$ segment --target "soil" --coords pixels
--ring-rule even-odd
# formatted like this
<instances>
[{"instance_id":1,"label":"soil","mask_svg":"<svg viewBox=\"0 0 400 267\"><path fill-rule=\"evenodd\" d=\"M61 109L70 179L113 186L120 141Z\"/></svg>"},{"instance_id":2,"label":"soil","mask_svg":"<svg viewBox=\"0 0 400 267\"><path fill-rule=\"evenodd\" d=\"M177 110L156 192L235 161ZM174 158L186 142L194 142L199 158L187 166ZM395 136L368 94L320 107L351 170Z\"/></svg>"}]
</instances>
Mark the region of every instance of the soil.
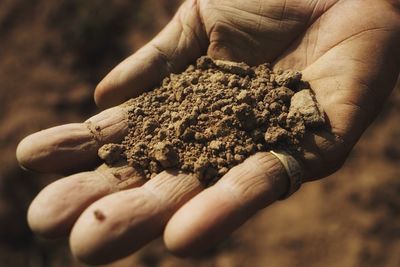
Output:
<instances>
[{"instance_id":1,"label":"soil","mask_svg":"<svg viewBox=\"0 0 400 267\"><path fill-rule=\"evenodd\" d=\"M195 64L190 66L180 74L172 74L163 80L160 86L149 92L128 101L122 105L129 107L129 132L122 144L107 144L100 149L98 154L109 165L121 164L123 160L140 171L148 178L152 178L158 173L169 168L177 168L185 172L195 173L199 179L207 183L211 182L225 174L228 170L256 152L277 149L284 149L295 153L300 151L298 145L306 130L324 126L324 113L317 102L311 89L307 89L307 83L301 81L301 72L290 70L273 72L267 63L252 68L245 64L213 59L203 55Z\"/></svg>"}]
</instances>

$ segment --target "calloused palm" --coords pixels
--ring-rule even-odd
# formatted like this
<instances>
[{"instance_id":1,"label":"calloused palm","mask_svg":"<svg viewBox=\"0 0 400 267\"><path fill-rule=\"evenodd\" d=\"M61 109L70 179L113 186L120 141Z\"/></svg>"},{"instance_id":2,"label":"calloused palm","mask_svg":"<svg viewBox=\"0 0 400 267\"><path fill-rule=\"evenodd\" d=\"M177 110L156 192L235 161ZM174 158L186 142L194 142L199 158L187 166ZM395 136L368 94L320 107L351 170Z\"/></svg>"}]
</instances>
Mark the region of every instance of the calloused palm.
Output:
<instances>
[{"instance_id":1,"label":"calloused palm","mask_svg":"<svg viewBox=\"0 0 400 267\"><path fill-rule=\"evenodd\" d=\"M329 175L339 168L355 143L379 111L386 98L393 88L399 73L400 52L397 48L400 43L400 2L395 0L308 0L260 0L254 1L188 0L181 7L174 18L158 36L110 72L95 90L95 101L102 107L113 106L150 88L171 72L179 72L201 55L207 53L212 57L246 62L252 65L264 62L273 62L276 68L292 68L302 70L304 79L309 81L329 119L330 130L308 134L303 143L305 154L301 160L306 171L305 182ZM287 178L281 163L267 152L256 154L231 170L212 187L204 189L193 175L164 172L146 183L130 167L110 168L102 165L94 171L80 172L52 183L41 192L33 202L28 213L29 224L35 232L48 237L57 237L70 234L71 248L76 256L89 263L103 263L128 255L164 232L166 247L178 255L190 255L203 250L226 236L257 212L283 195L287 189ZM65 172L90 170L97 162L96 151L103 143L120 141L127 132L127 115L122 105L101 112L82 124L72 124L55 127L32 135L23 140L17 149L17 156L22 165L30 169L48 172Z\"/></svg>"}]
</instances>

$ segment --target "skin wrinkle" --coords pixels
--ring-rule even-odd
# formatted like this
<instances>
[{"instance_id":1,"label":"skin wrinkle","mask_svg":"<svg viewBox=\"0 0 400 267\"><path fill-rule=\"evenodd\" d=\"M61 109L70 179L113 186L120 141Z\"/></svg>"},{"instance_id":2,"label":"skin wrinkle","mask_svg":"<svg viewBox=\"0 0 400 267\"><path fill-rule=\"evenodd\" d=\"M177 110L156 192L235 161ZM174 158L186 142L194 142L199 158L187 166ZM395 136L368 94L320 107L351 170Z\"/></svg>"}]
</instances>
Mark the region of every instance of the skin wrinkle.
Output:
<instances>
[{"instance_id":1,"label":"skin wrinkle","mask_svg":"<svg viewBox=\"0 0 400 267\"><path fill-rule=\"evenodd\" d=\"M200 25L202 31L200 31L206 34L206 36L208 36L207 33L204 22L204 19L201 13L201 8L200 3L204 1L200 0L193 0L196 12L197 18L199 19ZM208 49L207 48L206 46L204 50ZM207 39L207 44L208 42L208 37Z\"/></svg>"},{"instance_id":2,"label":"skin wrinkle","mask_svg":"<svg viewBox=\"0 0 400 267\"><path fill-rule=\"evenodd\" d=\"M308 65L309 63L308 50L310 49L308 49L310 41L310 33L308 32L306 32L304 38L306 40L306 44L305 59L305 65Z\"/></svg>"},{"instance_id":3,"label":"skin wrinkle","mask_svg":"<svg viewBox=\"0 0 400 267\"><path fill-rule=\"evenodd\" d=\"M310 20L308 21L308 25L312 26L314 23L324 17L334 6L339 4L343 0L330 0L332 1L326 0L322 0L324 3L324 7L321 10L319 15L315 17L314 16L316 12L317 14L318 7L321 2L321 0L317 0L316 1L316 2L310 16Z\"/></svg>"},{"instance_id":4,"label":"skin wrinkle","mask_svg":"<svg viewBox=\"0 0 400 267\"><path fill-rule=\"evenodd\" d=\"M373 104L369 103L366 103L363 105L354 102L350 103L351 99L346 103L344 103L345 105L350 107L354 104L357 104L357 107L352 106L354 107L351 109L355 109L354 108L358 110L358 112L355 111L354 113L362 114L363 109L364 110L365 106L369 107L369 106ZM355 85L359 84L360 80L356 81L353 80L349 82L350 86L342 87L343 89L338 88L338 90L345 90L343 91L347 93L350 92L352 96L353 94L354 96L354 91ZM339 128L336 126L338 125L333 125L332 129L334 133L338 134L342 137L344 137L343 134L348 131L345 130L347 129ZM340 96L340 99L350 99L354 98L354 97L344 94L342 95L337 95L336 98ZM326 77L322 77L322 78L315 79L313 80L309 80L311 83L317 80L326 79ZM369 111L369 108L367 108L368 113L366 114L373 114L372 111ZM332 102L337 103L338 101L336 100L332 100ZM359 90L359 92L363 92L366 90ZM357 99L361 99L359 95ZM346 76L344 76L344 79L347 79ZM342 100L339 100L340 104ZM352 89L352 91L348 90ZM368 124L363 124L366 125Z\"/></svg>"},{"instance_id":5,"label":"skin wrinkle","mask_svg":"<svg viewBox=\"0 0 400 267\"><path fill-rule=\"evenodd\" d=\"M175 45L172 52L170 52L169 59L169 61L172 66L172 68L166 73L173 73L173 72L178 70L174 65L172 62L171 58L176 58L177 56L177 51L181 50L185 45L182 45L182 39L185 40L185 39L190 40L189 36L186 34L184 24L179 20L182 18L179 11L176 17L177 22L175 22L179 25L181 34L180 33L179 38L177 44L178 45Z\"/></svg>"},{"instance_id":6,"label":"skin wrinkle","mask_svg":"<svg viewBox=\"0 0 400 267\"><path fill-rule=\"evenodd\" d=\"M161 197L159 195L155 189L150 186L144 186L140 188L143 189L147 194L151 196L151 198L155 199L155 201L157 208L156 212L160 214L162 219L161 221L160 219L161 224L166 224L169 219L173 213L176 209L170 205L172 201L171 202L166 199L165 200L165 196Z\"/></svg>"},{"instance_id":7,"label":"skin wrinkle","mask_svg":"<svg viewBox=\"0 0 400 267\"><path fill-rule=\"evenodd\" d=\"M159 64L164 67L161 75L161 77L165 77L167 74L176 72L178 69L173 62L172 58L175 54L175 53L179 46L181 38L182 38L182 29L180 32L178 43L173 47L173 51L169 53L163 50L159 44L157 44L155 40L149 43L150 47L151 47L156 50L156 52L159 57L164 64ZM183 27L179 20L180 15L183 9L183 6L181 6L176 14L171 21L164 30L169 28L167 27L174 23L181 29L183 28Z\"/></svg>"},{"instance_id":8,"label":"skin wrinkle","mask_svg":"<svg viewBox=\"0 0 400 267\"><path fill-rule=\"evenodd\" d=\"M225 42L211 37L211 39L209 51L216 50L218 50L217 47L221 47L221 48L225 46L228 47L231 45L230 42L226 42L227 44L228 45L223 45ZM213 24L212 23L211 27L210 31L207 32L208 36L209 36L215 31L216 25L217 27L219 22L220 24L220 20L218 20ZM217 6L214 11L213 9L213 13L216 10L220 10L219 6L218 8ZM230 8L228 7L230 6L226 7L225 6L224 10L220 11L221 12L225 11L226 8ZM278 41L275 37L276 40L273 41ZM234 51L233 49L232 53ZM236 27L237 29L237 24Z\"/></svg>"},{"instance_id":9,"label":"skin wrinkle","mask_svg":"<svg viewBox=\"0 0 400 267\"><path fill-rule=\"evenodd\" d=\"M184 13L182 12L179 17L180 24L182 25L183 31L183 35L184 33L187 37L192 36L193 36L196 41L195 43L197 44L199 52L200 51L205 51L207 50L208 42L206 42L202 41L206 38L200 38L197 31L194 26L193 28L191 24L192 23L186 23L186 21L190 20L186 18L188 17L183 17ZM205 32L204 26L201 18L199 14L198 0L194 0L191 8L194 8L196 11L196 21L199 20L200 22L201 29ZM189 34L185 32L188 30ZM190 40L190 37L186 39Z\"/></svg>"},{"instance_id":10,"label":"skin wrinkle","mask_svg":"<svg viewBox=\"0 0 400 267\"><path fill-rule=\"evenodd\" d=\"M158 193L156 192L163 188L162 186L163 182L161 182L161 184L157 186L157 184L152 184L150 185L146 183L143 187L142 185L142 189L146 191L146 193L150 194L155 200L156 198L156 202L160 204L161 203L160 207L165 205L165 199L164 199L166 194L158 194L162 192L162 190Z\"/></svg>"},{"instance_id":11,"label":"skin wrinkle","mask_svg":"<svg viewBox=\"0 0 400 267\"><path fill-rule=\"evenodd\" d=\"M225 196L229 196L230 200L228 201L235 203L235 210L239 212L248 212L248 210L242 199L240 194L238 194L237 189L229 183L226 183L222 184L218 184L214 185L213 190L220 190L225 192L221 192L221 195Z\"/></svg>"},{"instance_id":12,"label":"skin wrinkle","mask_svg":"<svg viewBox=\"0 0 400 267\"><path fill-rule=\"evenodd\" d=\"M359 99L363 99L362 103L365 105L359 104L360 108L363 106L363 108L366 112L366 114L371 114L371 116L366 116L369 117L375 117L372 115L376 115L378 111L378 107L377 103L372 100L380 99L380 98L376 92L376 91L371 88L366 81L365 82L362 78L358 79L355 78L357 84L359 84L359 91L355 93L358 93ZM372 95L372 98L367 96ZM366 124L369 125L370 121ZM363 95L363 97L360 96Z\"/></svg>"},{"instance_id":13,"label":"skin wrinkle","mask_svg":"<svg viewBox=\"0 0 400 267\"><path fill-rule=\"evenodd\" d=\"M393 7L395 7L397 12L400 13L400 0L383 0L387 3Z\"/></svg>"},{"instance_id":14,"label":"skin wrinkle","mask_svg":"<svg viewBox=\"0 0 400 267\"><path fill-rule=\"evenodd\" d=\"M235 27L235 31L241 35L244 36L243 40L250 41L248 42L253 43L254 46L260 46L260 42L256 41L256 39L250 36L252 35L240 29L236 28ZM214 30L215 35L219 36L218 35L217 33L219 32L217 29L219 25L223 25L226 26L226 29L232 30L232 25L229 24L221 21L216 26ZM214 38L213 37L211 42L221 42L221 39L215 38L217 39ZM238 41L242 39L240 39L235 42L237 43L242 43ZM220 29L224 29L222 28L220 27ZM223 35L223 34L224 33L220 34ZM228 43L230 43L229 40Z\"/></svg>"},{"instance_id":15,"label":"skin wrinkle","mask_svg":"<svg viewBox=\"0 0 400 267\"><path fill-rule=\"evenodd\" d=\"M213 55L221 49L232 46L231 45L233 40L229 40L221 39L221 37L225 35L226 30L232 30L233 28L228 24L224 22L220 21L216 23L213 31L210 37L210 45L208 50L209 52L208 53ZM235 50L231 49L230 54L240 55L242 51L239 47L235 46L237 47L233 47L234 49ZM238 29L233 29L241 35L247 35L246 33L241 31ZM238 41L235 41L236 46L238 43ZM236 52L237 53L233 53L231 52ZM224 25L222 26L219 25ZM225 28L223 27L226 26Z\"/></svg>"},{"instance_id":16,"label":"skin wrinkle","mask_svg":"<svg viewBox=\"0 0 400 267\"><path fill-rule=\"evenodd\" d=\"M154 205L155 207L152 212L148 212L148 210L147 209L143 209L147 211L144 212L151 214L164 213L162 208L166 208L165 207L164 205L159 205L159 203L165 203L164 199L159 196L153 189L145 184L138 190L144 191L142 192L145 193L150 196L148 199L152 199L152 203L153 202L157 205ZM149 202L147 201L143 201L147 203ZM130 221L131 222L134 220ZM145 197L144 199L146 199ZM139 206L141 206L140 204Z\"/></svg>"},{"instance_id":17,"label":"skin wrinkle","mask_svg":"<svg viewBox=\"0 0 400 267\"><path fill-rule=\"evenodd\" d=\"M315 13L316 13L318 6L320 2L319 0L314 1L314 0L309 1L311 2L311 5L313 5L313 10L312 10L310 18L307 24L310 25L314 22L312 21ZM325 2L325 6L327 3L328 2ZM315 2L317 3L314 3Z\"/></svg>"},{"instance_id":18,"label":"skin wrinkle","mask_svg":"<svg viewBox=\"0 0 400 267\"><path fill-rule=\"evenodd\" d=\"M190 34L187 34L187 29L189 28L188 23L182 23L182 17L184 13L182 10L184 10L184 6L182 6L179 10L176 16L176 24L179 25L180 30L181 34L179 36L178 42L176 46L173 49L172 53L170 53L171 57L176 57L177 53L177 49L178 50L185 46L184 44L182 47L182 39L185 40L185 39L190 40ZM189 2L185 2L186 5ZM186 28L185 26L186 24Z\"/></svg>"},{"instance_id":19,"label":"skin wrinkle","mask_svg":"<svg viewBox=\"0 0 400 267\"><path fill-rule=\"evenodd\" d=\"M314 57L315 59L309 62L308 59L308 46L310 45L306 45L307 52L306 55L306 66L312 65L314 63L320 58L324 56L326 52L330 51L341 44L342 43L347 43L347 41L349 41L353 40L353 37L358 37L355 35L362 35L360 31L359 33L353 34L343 39L330 47L327 48L322 51L318 57ZM319 33L320 24L322 19L323 19L328 15L330 15L330 10L335 6L336 6L343 1L337 1L334 5L330 6L321 16L317 17L310 27L310 29L313 29L314 27L318 27L318 31ZM315 41L314 45L315 47L319 45ZM374 29L369 29L365 31L372 30L376 30ZM307 35L309 31L309 30L304 34ZM378 27L377 27L376 29L382 29ZM309 42L308 38L307 41Z\"/></svg>"},{"instance_id":20,"label":"skin wrinkle","mask_svg":"<svg viewBox=\"0 0 400 267\"><path fill-rule=\"evenodd\" d=\"M377 100L373 98L367 98L373 91L375 96L375 91L370 88L367 83L359 79L354 78L349 82L350 86L347 86L342 89L343 94L337 96L341 98L346 100L344 101L339 101L341 105L352 107L357 116L362 116L362 128L366 128L371 121L367 119L376 115L375 111L377 107L373 100ZM342 133L347 131L342 129ZM357 101L352 99L354 98L358 99ZM352 86L357 84L359 86Z\"/></svg>"},{"instance_id":21,"label":"skin wrinkle","mask_svg":"<svg viewBox=\"0 0 400 267\"><path fill-rule=\"evenodd\" d=\"M236 204L235 206L239 208L239 210L246 211L246 213L250 206L247 202L252 191L254 191L254 188L259 187L261 183L260 179L256 179L256 177L247 177L248 180L253 181L253 183L249 184L244 181L240 181L243 183L233 182L231 181L223 183L223 184L218 186L218 189L222 189L224 191L228 193L226 194L225 194L221 192L221 195L228 195L233 199ZM239 176L243 176L243 174L238 173L235 175ZM243 186L246 184L248 186Z\"/></svg>"},{"instance_id":22,"label":"skin wrinkle","mask_svg":"<svg viewBox=\"0 0 400 267\"><path fill-rule=\"evenodd\" d=\"M103 137L101 133L101 131L96 131L98 130L94 129L93 124L91 121L88 121L84 122L84 124L89 131L92 137L96 144L99 144L103 142Z\"/></svg>"},{"instance_id":23,"label":"skin wrinkle","mask_svg":"<svg viewBox=\"0 0 400 267\"><path fill-rule=\"evenodd\" d=\"M256 28L256 32L259 32L261 28L262 22L262 16L260 15L255 28ZM261 11L263 10L263 2L264 4L263 0L259 0L259 8L257 13L259 14L263 14L262 13Z\"/></svg>"},{"instance_id":24,"label":"skin wrinkle","mask_svg":"<svg viewBox=\"0 0 400 267\"><path fill-rule=\"evenodd\" d=\"M177 66L171 58L178 58L180 53L183 51L180 50L185 50L189 49L189 44L190 46L197 45L199 52L194 54L201 54L205 49L206 44L203 43L199 37L196 30L191 27L191 19L198 20L191 12L196 8L192 6L196 4L196 0L192 1L188 1L183 4L174 17L173 20L180 29L181 34L179 35L179 39L177 44L173 47L173 51L168 53L162 50L162 48L157 45L154 45L165 58L165 61L168 66L163 76L169 73L174 73L180 70L183 66ZM195 39L194 43L190 42ZM193 49L192 46L190 49ZM193 4L190 6L188 5Z\"/></svg>"},{"instance_id":25,"label":"skin wrinkle","mask_svg":"<svg viewBox=\"0 0 400 267\"><path fill-rule=\"evenodd\" d=\"M117 182L116 185L118 191L130 189L139 186L144 183L144 179L141 178L136 176L133 176L126 178L123 180ZM130 183L129 179L130 180L134 180L133 183Z\"/></svg>"},{"instance_id":26,"label":"skin wrinkle","mask_svg":"<svg viewBox=\"0 0 400 267\"><path fill-rule=\"evenodd\" d=\"M115 180L115 176L102 169L97 168L97 169L94 170L94 173L103 178L104 182L105 180L108 185L109 185L110 191L111 192L116 192L121 188L118 188L118 184L113 183L115 182L111 182L111 181ZM111 177L112 175L112 179Z\"/></svg>"},{"instance_id":27,"label":"skin wrinkle","mask_svg":"<svg viewBox=\"0 0 400 267\"><path fill-rule=\"evenodd\" d=\"M351 137L346 128L350 128L349 127L348 123L344 126L340 127L337 125L332 125L331 128L332 132L339 137L347 142L351 142L352 143L359 139L360 134L357 135L351 134ZM342 111L347 109L347 111L346 112L342 112L342 114L344 113L349 114L345 117L349 118L353 118L357 116L355 116L356 110L360 109L361 108L357 107L350 103L342 103L340 104Z\"/></svg>"},{"instance_id":28,"label":"skin wrinkle","mask_svg":"<svg viewBox=\"0 0 400 267\"><path fill-rule=\"evenodd\" d=\"M229 51L230 57L236 57L233 55L237 55L235 56L239 57L234 59L241 61L243 56L243 51L247 51L244 47L248 47L248 43L246 44L241 44L244 42L239 42L239 40L243 40L248 42L259 49L261 48L261 44L251 37L251 35L246 32L241 30L237 27L233 27L233 26L223 21L219 21L214 24L214 28L211 34L210 40L209 53L213 55L216 52L225 47L230 47ZM244 38L237 38L234 40L227 40L221 39L221 36L226 36L231 37L234 35L226 34L226 30L233 30L237 32L237 34L245 36ZM275 42L279 39L277 38L271 39L271 41ZM232 42L234 42L236 46L232 46ZM251 55L246 55L247 58L251 57ZM264 52L269 53L269 51L267 50ZM225 53L229 53L226 50ZM220 29L224 29L223 31Z\"/></svg>"},{"instance_id":29,"label":"skin wrinkle","mask_svg":"<svg viewBox=\"0 0 400 267\"><path fill-rule=\"evenodd\" d=\"M217 10L224 13L224 15L225 19L232 18L233 18L233 16L229 16L226 14L230 9L231 15L236 15L241 12L243 12L251 15L256 17L260 17L260 16L274 23L279 23L283 21L293 22L298 23L300 22L302 25L303 21L304 20L298 20L293 18L289 19L286 15L285 11L283 10L281 11L279 16L273 17L266 13L265 14L261 14L257 12L253 12L249 10L241 10L232 6L228 6L224 7L227 9L223 10L219 9L221 8L216 8L216 10ZM250 20L248 21L254 21L252 20L248 19Z\"/></svg>"},{"instance_id":30,"label":"skin wrinkle","mask_svg":"<svg viewBox=\"0 0 400 267\"><path fill-rule=\"evenodd\" d=\"M287 19L275 18L264 15L256 14L258 13L253 13L249 11L243 10L245 11L241 10L239 12L243 12L248 13L252 15L257 17L261 17L261 19L266 19L270 22L265 24L270 24L271 27L274 24L278 24L281 30L284 23L288 25L300 23L300 24L304 24L300 21L292 19ZM234 18L235 18L235 13L239 13L238 12L234 12L232 11L233 14L230 16L228 16L224 14L224 19L229 20L231 21L236 28L240 28L241 27L241 23L233 23L235 22L231 20ZM229 7L226 8L229 9L236 10L236 8L227 6ZM246 25L246 27L249 27L249 25ZM226 11L223 12L226 13Z\"/></svg>"},{"instance_id":31,"label":"skin wrinkle","mask_svg":"<svg viewBox=\"0 0 400 267\"><path fill-rule=\"evenodd\" d=\"M351 41L354 41L354 39L361 38L362 35L370 32L384 30L384 28L381 28L377 27L372 29L367 29L357 33L355 33L339 41L333 45L323 50L319 50L319 55L317 56L311 57L315 60L311 61L308 60L308 56L309 38L307 38L308 33L306 33L306 43L307 41L306 48L306 60L305 64L306 66L310 66L315 63L321 58L322 58L329 52ZM313 42L314 43L314 47L317 47L319 43ZM318 30L319 32L319 28L318 26ZM316 49L314 48L314 52Z\"/></svg>"},{"instance_id":32,"label":"skin wrinkle","mask_svg":"<svg viewBox=\"0 0 400 267\"><path fill-rule=\"evenodd\" d=\"M172 58L176 57L178 53L176 52L178 51L184 46L186 46L181 42L185 43L185 38L186 40L188 36L186 35L185 30L182 24L180 25L181 31L180 29L181 35L180 33L179 38L176 46L174 47L172 52L170 52L170 58ZM175 67L173 67L173 70L177 70L177 68ZM170 62L172 64L173 64L171 59ZM173 73L173 71L169 71L172 73Z\"/></svg>"},{"instance_id":33,"label":"skin wrinkle","mask_svg":"<svg viewBox=\"0 0 400 267\"><path fill-rule=\"evenodd\" d=\"M342 157L343 154L336 156L331 157L322 152L321 145L314 144L311 150L306 151L309 155L306 157L299 158L300 162L305 166L306 166L304 180L305 182L317 180L321 178L331 174L338 170L343 164L345 160ZM310 164L317 159L318 164L317 169ZM333 146L338 146L337 140ZM346 151L339 148L335 150ZM314 159L310 161L310 155ZM347 150L351 150L348 147ZM322 165L324 167L318 167Z\"/></svg>"},{"instance_id":34,"label":"skin wrinkle","mask_svg":"<svg viewBox=\"0 0 400 267\"><path fill-rule=\"evenodd\" d=\"M253 161L247 160L239 167L234 167L223 179L223 183L217 183L215 186L222 188L230 194L234 198L236 203L243 209L247 209L250 203L244 203L243 200L254 199L258 199L262 196L259 195L262 190L259 188L266 188L273 189L274 179L270 179L276 175L271 175L271 172L266 173L254 171L258 169L263 170L268 169L273 171L276 167L281 168L279 161L272 157L265 153L260 153L253 156L252 155ZM245 175L247 179L231 179L227 177L234 176L240 177ZM270 161L275 161L275 162L272 166ZM270 201L274 199L272 196ZM250 178L249 174L253 175ZM279 196L275 196L276 199ZM257 165L255 161L257 161Z\"/></svg>"},{"instance_id":35,"label":"skin wrinkle","mask_svg":"<svg viewBox=\"0 0 400 267\"><path fill-rule=\"evenodd\" d=\"M230 20L238 13L237 10L240 12L244 12L252 15L258 17L262 18L264 16L260 16L260 14L254 13L244 10L239 10L233 7L228 6L224 6L224 10L219 7L215 7L213 11L215 12L216 11L220 13L219 15L223 14L223 19L226 20L230 21L233 25L229 25L227 22L223 22L225 23L231 27L233 27L239 30L241 28L242 32L244 30L241 26L241 23L235 23ZM207 32L207 36L211 39L212 36L211 36L215 29L218 23L222 23L222 19L216 19L216 20L211 26ZM230 9L233 14L228 17L225 13ZM268 18L272 21L276 21L276 19L265 16L264 17L264 18Z\"/></svg>"},{"instance_id":36,"label":"skin wrinkle","mask_svg":"<svg viewBox=\"0 0 400 267\"><path fill-rule=\"evenodd\" d=\"M354 41L354 39L360 38L363 34L369 33L371 32L385 30L383 27L375 27L377 28L367 29L366 29L357 33L352 34L349 36L339 41L326 49L321 53L323 53L320 57L324 56L326 52L330 51L347 43L347 42Z\"/></svg>"},{"instance_id":37,"label":"skin wrinkle","mask_svg":"<svg viewBox=\"0 0 400 267\"><path fill-rule=\"evenodd\" d=\"M285 9L286 11L287 0L284 0L283 3L282 9L279 21L279 27L277 28L282 29L284 29L283 24L284 16L286 12Z\"/></svg>"},{"instance_id":38,"label":"skin wrinkle","mask_svg":"<svg viewBox=\"0 0 400 267\"><path fill-rule=\"evenodd\" d=\"M127 124L128 116L126 109L118 108L121 112L122 118L115 123L104 123L111 119L107 116L102 116L98 115L90 118L83 123L89 131L92 137L95 141L97 145L101 145L110 140L108 139L115 140L114 134L106 134L107 132L110 133L114 132L122 137L122 134L118 131L112 131L112 129L120 129L124 128ZM116 108L104 111L104 114L111 113L108 111L114 111ZM99 118L101 120L95 120ZM116 138L119 139L121 138Z\"/></svg>"},{"instance_id":39,"label":"skin wrinkle","mask_svg":"<svg viewBox=\"0 0 400 267\"><path fill-rule=\"evenodd\" d=\"M149 43L150 47L155 50L158 56L157 59L161 60L163 64L157 64L160 66L164 66L164 68L158 68L161 69L161 75L159 76L163 77L167 75L167 73L173 73L176 69L170 58L157 44L153 43Z\"/></svg>"},{"instance_id":40,"label":"skin wrinkle","mask_svg":"<svg viewBox=\"0 0 400 267\"><path fill-rule=\"evenodd\" d=\"M85 140L85 142L77 143L77 140L64 140L64 142L60 142L54 143L51 149L46 149L41 150L46 154L52 153L50 151L54 150L55 151L59 150L62 151L62 150L69 151L90 150L98 144L95 140L89 141L89 142ZM65 141L70 141L68 142Z\"/></svg>"},{"instance_id":41,"label":"skin wrinkle","mask_svg":"<svg viewBox=\"0 0 400 267\"><path fill-rule=\"evenodd\" d=\"M192 192L196 191L196 188L201 188L199 183L195 177L185 174L180 174L176 177L174 177L166 172L160 175L168 175L162 180L155 178L154 183L146 184L143 186L147 191L153 195L157 196L158 203L163 203L160 205L168 208L169 212L165 213L167 217L176 210L176 207L179 206L181 202L189 196ZM166 183L165 179L166 179L170 182ZM167 183L168 187L165 187ZM167 178L169 175L169 179Z\"/></svg>"},{"instance_id":42,"label":"skin wrinkle","mask_svg":"<svg viewBox=\"0 0 400 267\"><path fill-rule=\"evenodd\" d=\"M286 176L286 172L283 168L283 166L281 162L274 157L275 156L270 155L271 157L264 153L262 153L262 156L257 157L257 161L259 164L252 162L252 164L255 168L261 166L266 166L271 165L267 168L265 167L265 169L269 170L265 174L266 177L262 180L268 178L269 182L271 185L270 187L275 190L277 187L278 189L279 184L282 184L281 179L286 179L284 180L288 181L288 177ZM284 192L281 192L281 194L277 193L275 196L276 199L280 199L282 195L285 195L287 190L287 185L285 185ZM264 206L262 208L266 206L264 204ZM272 165L270 164L273 163Z\"/></svg>"},{"instance_id":43,"label":"skin wrinkle","mask_svg":"<svg viewBox=\"0 0 400 267\"><path fill-rule=\"evenodd\" d=\"M276 160L276 158L271 155L268 155L263 152L262 152L258 154L256 158L257 159L257 163L255 162L251 162L254 168L261 166L266 166L272 162L273 163L275 163L268 168L267 168L269 172L268 175L270 175L273 177L275 177L277 173L281 173L282 167L284 165L281 165L280 161ZM279 182L276 179L275 183Z\"/></svg>"},{"instance_id":44,"label":"skin wrinkle","mask_svg":"<svg viewBox=\"0 0 400 267\"><path fill-rule=\"evenodd\" d=\"M315 39L313 43L312 54L312 58L314 58L316 54L317 48L317 44L319 43L319 39L321 24L321 20L324 18L320 18L314 23L316 26L317 30ZM308 51L306 51L306 63L308 66ZM309 44L309 42L307 45L308 48Z\"/></svg>"},{"instance_id":45,"label":"skin wrinkle","mask_svg":"<svg viewBox=\"0 0 400 267\"><path fill-rule=\"evenodd\" d=\"M267 196L271 197L269 194L271 190L272 187L270 181L270 177L267 176L267 174L257 174L252 177L248 177L248 179L244 180L239 180L235 183L232 184L232 191L234 191L233 188L240 188L240 190L236 190L238 197L238 198L245 199L252 199L252 200L261 198L260 197L260 191L266 192L265 196ZM260 188L266 188L270 189L266 191L260 190ZM263 201L262 200L263 204L270 202L268 201ZM259 201L255 201L256 202L261 202Z\"/></svg>"}]
</instances>

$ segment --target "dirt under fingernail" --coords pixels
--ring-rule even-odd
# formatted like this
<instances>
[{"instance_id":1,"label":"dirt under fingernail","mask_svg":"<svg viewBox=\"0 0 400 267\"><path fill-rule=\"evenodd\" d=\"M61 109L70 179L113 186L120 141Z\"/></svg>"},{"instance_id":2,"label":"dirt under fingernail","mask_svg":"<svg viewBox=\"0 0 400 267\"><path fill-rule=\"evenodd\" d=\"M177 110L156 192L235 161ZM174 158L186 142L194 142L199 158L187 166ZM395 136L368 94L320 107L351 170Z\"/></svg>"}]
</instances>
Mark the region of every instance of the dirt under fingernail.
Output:
<instances>
[{"instance_id":1,"label":"dirt under fingernail","mask_svg":"<svg viewBox=\"0 0 400 267\"><path fill-rule=\"evenodd\" d=\"M298 153L301 149L299 144L307 130L324 127L325 121L324 112L316 100L313 92L302 79L301 72L289 70L273 72L268 64L251 67L243 63L215 60L205 56L198 59L195 65L190 66L181 74L171 74L156 88L124 103L123 106L129 110L129 133L121 144L108 144L99 150L99 156L111 166L119 161L123 161L135 168L147 178L151 178L165 169L175 168L184 172L193 173L202 181L207 184L215 182L232 168L256 152L283 149L292 153Z\"/></svg>"}]
</instances>

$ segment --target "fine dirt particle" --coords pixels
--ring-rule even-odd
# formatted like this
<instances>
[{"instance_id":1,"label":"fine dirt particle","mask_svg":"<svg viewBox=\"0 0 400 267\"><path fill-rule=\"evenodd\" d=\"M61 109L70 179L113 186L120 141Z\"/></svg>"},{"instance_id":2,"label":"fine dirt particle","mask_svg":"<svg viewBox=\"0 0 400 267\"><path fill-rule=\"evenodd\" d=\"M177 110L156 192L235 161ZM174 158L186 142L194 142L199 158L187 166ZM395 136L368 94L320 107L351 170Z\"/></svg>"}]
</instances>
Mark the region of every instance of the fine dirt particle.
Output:
<instances>
[{"instance_id":1,"label":"fine dirt particle","mask_svg":"<svg viewBox=\"0 0 400 267\"><path fill-rule=\"evenodd\" d=\"M245 160L249 156L259 151L267 151L273 149L285 149L293 153L300 152L298 145L308 126L316 127L324 123L323 112L310 89L301 89L305 83L301 80L301 73L292 70L274 73L268 64L251 67L245 64L212 59L206 56L198 59L195 65L190 66L182 74L172 74L163 80L160 86L123 104L129 111L129 133L121 144L108 144L99 149L99 156L111 166L120 160L125 160L147 178L151 178L163 170L174 167L183 171L194 173L205 183L210 183L227 173L229 169Z\"/></svg>"},{"instance_id":2,"label":"fine dirt particle","mask_svg":"<svg viewBox=\"0 0 400 267\"><path fill-rule=\"evenodd\" d=\"M292 87L299 83L302 77L302 76L301 72L297 71L290 70L286 70L279 74L275 77L275 81L279 86Z\"/></svg>"},{"instance_id":3,"label":"fine dirt particle","mask_svg":"<svg viewBox=\"0 0 400 267\"><path fill-rule=\"evenodd\" d=\"M322 108L316 100L315 96L311 90L307 89L300 91L294 95L291 99L291 103L288 116L293 118L296 114L300 114L306 126L317 126L325 123L325 115Z\"/></svg>"},{"instance_id":4,"label":"fine dirt particle","mask_svg":"<svg viewBox=\"0 0 400 267\"><path fill-rule=\"evenodd\" d=\"M103 212L99 210L95 210L93 213L95 217L98 221L104 221L106 218Z\"/></svg>"},{"instance_id":5,"label":"fine dirt particle","mask_svg":"<svg viewBox=\"0 0 400 267\"><path fill-rule=\"evenodd\" d=\"M98 156L103 160L109 165L112 165L116 163L121 161L122 158L125 158L124 154L125 150L124 146L120 144L113 144L109 143L111 144L106 144L101 147L98 151Z\"/></svg>"},{"instance_id":6,"label":"fine dirt particle","mask_svg":"<svg viewBox=\"0 0 400 267\"><path fill-rule=\"evenodd\" d=\"M154 145L153 150L153 157L156 161L160 163L163 168L170 168L176 166L179 162L179 156L175 150L173 145L171 143L167 142L159 142Z\"/></svg>"}]
</instances>

